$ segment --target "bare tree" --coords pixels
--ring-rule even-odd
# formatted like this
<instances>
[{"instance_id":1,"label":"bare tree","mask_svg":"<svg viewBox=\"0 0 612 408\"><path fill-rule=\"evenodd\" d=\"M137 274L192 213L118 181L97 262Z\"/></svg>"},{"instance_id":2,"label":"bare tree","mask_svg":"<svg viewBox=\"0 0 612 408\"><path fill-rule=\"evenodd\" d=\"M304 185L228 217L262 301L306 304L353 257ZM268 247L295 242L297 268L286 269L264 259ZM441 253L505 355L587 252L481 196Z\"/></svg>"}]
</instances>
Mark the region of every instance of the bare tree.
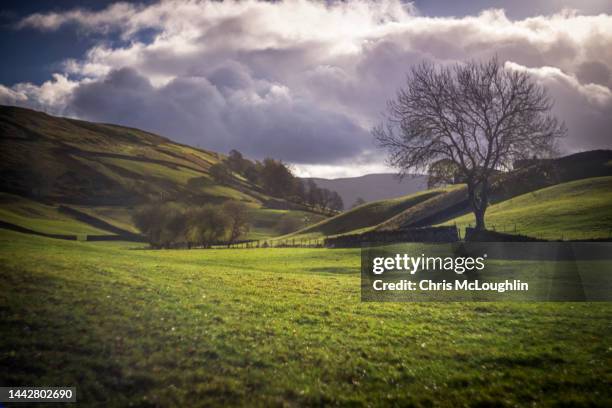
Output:
<instances>
[{"instance_id":1,"label":"bare tree","mask_svg":"<svg viewBox=\"0 0 612 408\"><path fill-rule=\"evenodd\" d=\"M547 157L554 154L557 139L566 133L565 125L549 114L553 104L544 88L536 83L527 72L505 69L495 57L485 62L471 62L445 67L437 67L429 63L424 63L411 69L408 75L406 86L399 90L396 98L388 103L388 114L384 123L372 129L379 146L389 151L389 163L398 168L401 175L429 170L432 164L442 159L447 159L456 165L461 177L467 184L469 201L476 218L476 228L485 229L485 212L488 204L490 179L496 170L510 169L513 161L534 156Z\"/></svg>"}]
</instances>

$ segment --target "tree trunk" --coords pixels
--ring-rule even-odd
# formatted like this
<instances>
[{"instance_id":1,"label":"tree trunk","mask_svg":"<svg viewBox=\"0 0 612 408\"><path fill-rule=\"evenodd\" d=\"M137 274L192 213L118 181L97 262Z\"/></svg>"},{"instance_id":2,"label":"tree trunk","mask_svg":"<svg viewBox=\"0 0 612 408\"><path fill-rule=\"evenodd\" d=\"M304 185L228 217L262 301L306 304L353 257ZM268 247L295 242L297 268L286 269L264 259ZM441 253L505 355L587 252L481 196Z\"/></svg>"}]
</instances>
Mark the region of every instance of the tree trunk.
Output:
<instances>
[{"instance_id":1,"label":"tree trunk","mask_svg":"<svg viewBox=\"0 0 612 408\"><path fill-rule=\"evenodd\" d=\"M478 230L484 230L486 229L484 216L485 214L486 207L484 208L475 208L474 211L476 222L476 226L474 227Z\"/></svg>"},{"instance_id":2,"label":"tree trunk","mask_svg":"<svg viewBox=\"0 0 612 408\"><path fill-rule=\"evenodd\" d=\"M481 181L479 182L468 182L468 191L469 201L476 219L476 224L475 228L478 230L486 230L485 218L485 214L488 203L488 181Z\"/></svg>"}]
</instances>

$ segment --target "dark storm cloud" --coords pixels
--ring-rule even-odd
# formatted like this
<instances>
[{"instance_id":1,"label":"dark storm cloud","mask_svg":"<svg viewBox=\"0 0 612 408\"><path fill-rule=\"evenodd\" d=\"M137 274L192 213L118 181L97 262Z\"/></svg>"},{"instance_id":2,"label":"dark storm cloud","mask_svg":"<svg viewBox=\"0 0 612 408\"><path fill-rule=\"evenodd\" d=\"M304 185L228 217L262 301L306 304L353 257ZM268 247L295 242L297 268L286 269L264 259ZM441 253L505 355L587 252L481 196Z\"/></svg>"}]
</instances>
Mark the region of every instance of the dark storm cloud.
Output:
<instances>
[{"instance_id":1,"label":"dark storm cloud","mask_svg":"<svg viewBox=\"0 0 612 408\"><path fill-rule=\"evenodd\" d=\"M96 121L106 121L110 117L115 122L158 132L184 143L197 144L210 149L226 152L237 146L250 156L259 157L273 156L297 163L305 163L333 161L359 154L370 142L368 134L344 115L316 108L315 104L293 99L286 88L254 81L236 64L213 70L209 78L203 77L177 78L160 87L154 87L146 78L129 67L113 71L101 80L80 85L75 88L66 109L67 113L83 118Z\"/></svg>"}]
</instances>

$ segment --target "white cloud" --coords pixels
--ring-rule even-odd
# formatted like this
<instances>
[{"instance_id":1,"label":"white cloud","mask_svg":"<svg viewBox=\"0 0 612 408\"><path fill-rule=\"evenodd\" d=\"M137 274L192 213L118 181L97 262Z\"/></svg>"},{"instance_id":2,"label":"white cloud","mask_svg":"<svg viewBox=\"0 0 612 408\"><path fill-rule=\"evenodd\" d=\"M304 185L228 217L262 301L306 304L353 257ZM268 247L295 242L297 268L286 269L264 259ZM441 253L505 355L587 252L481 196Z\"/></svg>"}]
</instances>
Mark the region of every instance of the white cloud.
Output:
<instances>
[{"instance_id":1,"label":"white cloud","mask_svg":"<svg viewBox=\"0 0 612 408\"><path fill-rule=\"evenodd\" d=\"M63 114L74 89L79 85L88 82L88 79L81 82L72 81L62 74L56 73L52 75L52 79L47 81L40 85L35 85L31 83L19 83L10 88L0 85L0 103L34 108L39 109L52 114Z\"/></svg>"},{"instance_id":2,"label":"white cloud","mask_svg":"<svg viewBox=\"0 0 612 408\"><path fill-rule=\"evenodd\" d=\"M510 69L528 72L533 77L537 78L545 85L549 87L561 85L572 89L578 95L583 97L588 104L602 107L609 106L612 102L612 91L607 87L602 85L591 83L580 83L576 75L572 75L565 73L560 68L546 66L535 68L529 68L512 62L508 62L504 65Z\"/></svg>"},{"instance_id":3,"label":"white cloud","mask_svg":"<svg viewBox=\"0 0 612 408\"><path fill-rule=\"evenodd\" d=\"M121 46L108 41L92 47L82 59L64 62L64 70L42 85L23 84L0 88L0 101L22 104L90 119L124 123L163 133L180 141L223 150L235 147L259 158L267 154L300 164L304 172L347 173L348 157L368 157L371 163L359 163L360 168L384 166L381 154L374 153L368 131L404 79L408 67L425 59L446 63L496 54L512 68L527 70L545 83L559 100L554 111L567 121L570 132L567 148L611 147L611 140L598 134L584 136L585 125L593 133L606 133L612 123L610 108L612 77L612 16L604 14L587 16L566 10L550 15L511 21L502 10L486 10L477 15L458 18L433 18L420 15L416 9L397 0L336 2L286 1L281 2L233 1L166 1L142 7L120 2L98 12L77 9L61 13L35 14L24 19L19 26L53 31L66 24L75 24L85 31L112 32L124 38ZM154 30L153 41L143 43L138 34L143 30Z\"/></svg>"},{"instance_id":4,"label":"white cloud","mask_svg":"<svg viewBox=\"0 0 612 408\"><path fill-rule=\"evenodd\" d=\"M107 31L112 28L129 26L131 19L140 11L142 11L142 7L138 8L128 3L119 2L109 6L104 10L100 12L95 12L79 9L77 9L65 12L37 13L30 15L19 22L18 28L36 28L45 31L52 31L57 29L66 24L74 23L92 30L99 31Z\"/></svg>"}]
</instances>

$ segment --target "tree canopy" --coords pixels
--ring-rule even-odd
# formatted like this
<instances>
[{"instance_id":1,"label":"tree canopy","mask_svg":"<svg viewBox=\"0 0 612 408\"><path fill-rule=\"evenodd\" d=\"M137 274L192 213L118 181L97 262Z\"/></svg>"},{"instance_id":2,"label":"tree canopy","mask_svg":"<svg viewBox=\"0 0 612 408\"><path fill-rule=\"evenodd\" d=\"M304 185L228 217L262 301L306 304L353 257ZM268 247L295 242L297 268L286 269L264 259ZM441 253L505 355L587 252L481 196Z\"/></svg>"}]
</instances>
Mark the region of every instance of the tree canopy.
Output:
<instances>
[{"instance_id":1,"label":"tree canopy","mask_svg":"<svg viewBox=\"0 0 612 408\"><path fill-rule=\"evenodd\" d=\"M506 69L496 57L487 61L481 62L474 61L442 67L427 63L413 67L408 73L406 85L398 91L396 98L389 102L387 115L383 123L373 129L373 134L380 147L387 150L390 164L398 168L401 174L426 171L439 174L441 163L451 164L468 186L469 200L476 217L476 228L485 229L484 216L488 202L490 177L497 170L511 168L513 162L531 157L535 154L541 157L551 156L555 153L556 141L566 133L565 126L549 113L553 104L544 87L540 85L525 71Z\"/></svg>"}]
</instances>

